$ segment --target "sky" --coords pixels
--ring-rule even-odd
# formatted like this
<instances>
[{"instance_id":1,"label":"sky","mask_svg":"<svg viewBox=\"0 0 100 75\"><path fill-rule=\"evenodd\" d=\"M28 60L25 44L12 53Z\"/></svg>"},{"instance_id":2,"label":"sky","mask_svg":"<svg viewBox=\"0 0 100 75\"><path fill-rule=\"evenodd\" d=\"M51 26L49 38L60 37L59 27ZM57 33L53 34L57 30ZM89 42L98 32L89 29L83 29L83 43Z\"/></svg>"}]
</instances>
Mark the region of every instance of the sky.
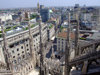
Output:
<instances>
[{"instance_id":1,"label":"sky","mask_svg":"<svg viewBox=\"0 0 100 75\"><path fill-rule=\"evenodd\" d=\"M74 6L76 4L80 4L78 5L83 6L85 4L87 6L100 6L100 0L0 0L0 8L14 8L27 7L36 7L38 2L40 5L49 6Z\"/></svg>"}]
</instances>

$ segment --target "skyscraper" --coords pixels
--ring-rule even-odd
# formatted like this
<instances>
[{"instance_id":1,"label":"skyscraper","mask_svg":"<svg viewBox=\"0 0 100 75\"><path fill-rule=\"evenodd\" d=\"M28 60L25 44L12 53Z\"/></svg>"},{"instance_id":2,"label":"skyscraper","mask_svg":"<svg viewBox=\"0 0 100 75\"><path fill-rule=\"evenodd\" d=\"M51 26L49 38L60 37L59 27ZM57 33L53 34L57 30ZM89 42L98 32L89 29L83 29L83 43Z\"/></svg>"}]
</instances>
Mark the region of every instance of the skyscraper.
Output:
<instances>
[{"instance_id":1,"label":"skyscraper","mask_svg":"<svg viewBox=\"0 0 100 75\"><path fill-rule=\"evenodd\" d=\"M43 22L45 22L49 20L50 16L50 9L41 9L40 12L42 19Z\"/></svg>"},{"instance_id":2,"label":"skyscraper","mask_svg":"<svg viewBox=\"0 0 100 75\"><path fill-rule=\"evenodd\" d=\"M40 10L43 9L44 9L44 5L40 5Z\"/></svg>"},{"instance_id":3,"label":"skyscraper","mask_svg":"<svg viewBox=\"0 0 100 75\"><path fill-rule=\"evenodd\" d=\"M79 4L75 4L75 7L73 8L79 8Z\"/></svg>"}]
</instances>

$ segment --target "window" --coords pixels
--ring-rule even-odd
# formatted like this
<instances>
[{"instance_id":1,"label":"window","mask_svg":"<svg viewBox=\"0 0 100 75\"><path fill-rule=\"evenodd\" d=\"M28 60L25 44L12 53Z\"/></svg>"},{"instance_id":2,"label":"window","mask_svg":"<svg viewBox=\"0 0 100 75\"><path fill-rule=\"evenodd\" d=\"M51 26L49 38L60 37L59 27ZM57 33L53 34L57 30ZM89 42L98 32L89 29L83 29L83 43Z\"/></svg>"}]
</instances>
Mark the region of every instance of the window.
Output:
<instances>
[{"instance_id":1,"label":"window","mask_svg":"<svg viewBox=\"0 0 100 75\"><path fill-rule=\"evenodd\" d=\"M60 46L58 49L60 50Z\"/></svg>"},{"instance_id":2,"label":"window","mask_svg":"<svg viewBox=\"0 0 100 75\"><path fill-rule=\"evenodd\" d=\"M30 55L30 53L27 54Z\"/></svg>"},{"instance_id":3,"label":"window","mask_svg":"<svg viewBox=\"0 0 100 75\"><path fill-rule=\"evenodd\" d=\"M35 40L34 41L35 43Z\"/></svg>"},{"instance_id":4,"label":"window","mask_svg":"<svg viewBox=\"0 0 100 75\"><path fill-rule=\"evenodd\" d=\"M14 61L15 65L17 62L15 59Z\"/></svg>"},{"instance_id":5,"label":"window","mask_svg":"<svg viewBox=\"0 0 100 75\"><path fill-rule=\"evenodd\" d=\"M25 42L22 40L18 42L20 43L20 44Z\"/></svg>"},{"instance_id":6,"label":"window","mask_svg":"<svg viewBox=\"0 0 100 75\"><path fill-rule=\"evenodd\" d=\"M27 46L28 48L28 43Z\"/></svg>"},{"instance_id":7,"label":"window","mask_svg":"<svg viewBox=\"0 0 100 75\"><path fill-rule=\"evenodd\" d=\"M24 58L25 58L25 55L21 56Z\"/></svg>"},{"instance_id":8,"label":"window","mask_svg":"<svg viewBox=\"0 0 100 75\"><path fill-rule=\"evenodd\" d=\"M23 46L21 46L21 49L23 49Z\"/></svg>"},{"instance_id":9,"label":"window","mask_svg":"<svg viewBox=\"0 0 100 75\"><path fill-rule=\"evenodd\" d=\"M15 46L13 45L15 44L11 45L8 47L12 48Z\"/></svg>"},{"instance_id":10,"label":"window","mask_svg":"<svg viewBox=\"0 0 100 75\"><path fill-rule=\"evenodd\" d=\"M18 42L14 44L17 45L15 46L19 45L19 42Z\"/></svg>"},{"instance_id":11,"label":"window","mask_svg":"<svg viewBox=\"0 0 100 75\"><path fill-rule=\"evenodd\" d=\"M15 71L17 71L17 67L15 67Z\"/></svg>"},{"instance_id":12,"label":"window","mask_svg":"<svg viewBox=\"0 0 100 75\"><path fill-rule=\"evenodd\" d=\"M17 48L17 51L19 51L19 48Z\"/></svg>"},{"instance_id":13,"label":"window","mask_svg":"<svg viewBox=\"0 0 100 75\"><path fill-rule=\"evenodd\" d=\"M20 55L19 53L18 56Z\"/></svg>"},{"instance_id":14,"label":"window","mask_svg":"<svg viewBox=\"0 0 100 75\"><path fill-rule=\"evenodd\" d=\"M24 53L24 51L21 52Z\"/></svg>"},{"instance_id":15,"label":"window","mask_svg":"<svg viewBox=\"0 0 100 75\"><path fill-rule=\"evenodd\" d=\"M14 50L11 52L14 53Z\"/></svg>"},{"instance_id":16,"label":"window","mask_svg":"<svg viewBox=\"0 0 100 75\"><path fill-rule=\"evenodd\" d=\"M32 69L32 64L31 67Z\"/></svg>"},{"instance_id":17,"label":"window","mask_svg":"<svg viewBox=\"0 0 100 75\"><path fill-rule=\"evenodd\" d=\"M21 57L19 57L18 60L19 62L21 59Z\"/></svg>"},{"instance_id":18,"label":"window","mask_svg":"<svg viewBox=\"0 0 100 75\"><path fill-rule=\"evenodd\" d=\"M15 56L12 57L15 58Z\"/></svg>"},{"instance_id":19,"label":"window","mask_svg":"<svg viewBox=\"0 0 100 75\"><path fill-rule=\"evenodd\" d=\"M63 47L62 50L63 52Z\"/></svg>"},{"instance_id":20,"label":"window","mask_svg":"<svg viewBox=\"0 0 100 75\"><path fill-rule=\"evenodd\" d=\"M26 50L29 51L29 49Z\"/></svg>"}]
</instances>

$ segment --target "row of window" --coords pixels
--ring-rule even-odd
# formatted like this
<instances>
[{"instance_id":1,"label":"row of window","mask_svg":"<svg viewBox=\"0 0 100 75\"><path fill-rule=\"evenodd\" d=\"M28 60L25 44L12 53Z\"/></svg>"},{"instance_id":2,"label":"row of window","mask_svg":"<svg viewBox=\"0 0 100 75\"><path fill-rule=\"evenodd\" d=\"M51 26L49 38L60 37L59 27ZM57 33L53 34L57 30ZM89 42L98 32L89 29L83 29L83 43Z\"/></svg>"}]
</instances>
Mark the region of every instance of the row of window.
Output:
<instances>
[{"instance_id":1,"label":"row of window","mask_svg":"<svg viewBox=\"0 0 100 75\"><path fill-rule=\"evenodd\" d=\"M21 49L23 49L23 46L21 46ZM19 51L19 48L17 48L17 51ZM12 50L12 53L14 53L14 50ZM28 47L28 43L26 46Z\"/></svg>"},{"instance_id":2,"label":"row of window","mask_svg":"<svg viewBox=\"0 0 100 75\"><path fill-rule=\"evenodd\" d=\"M40 34L38 33L34 35L33 34L33 38L34 38Z\"/></svg>"},{"instance_id":3,"label":"row of window","mask_svg":"<svg viewBox=\"0 0 100 75\"><path fill-rule=\"evenodd\" d=\"M28 72L28 70L29 72L31 68L32 70L32 65L28 66L30 67L24 67L27 69L24 69L24 71L22 71L21 75L22 75L22 72L24 74ZM15 67L15 71L19 70L19 68L17 67ZM19 66L22 68L22 65ZM26 63L26 65L27 65L27 64ZM26 70L27 71L25 71L25 70Z\"/></svg>"},{"instance_id":4,"label":"row of window","mask_svg":"<svg viewBox=\"0 0 100 75\"><path fill-rule=\"evenodd\" d=\"M20 54L21 53L18 53L18 57ZM24 53L24 51L21 52ZM15 58L15 56L12 57Z\"/></svg>"},{"instance_id":5,"label":"row of window","mask_svg":"<svg viewBox=\"0 0 100 75\"><path fill-rule=\"evenodd\" d=\"M19 63L21 61L21 57L19 57L18 60ZM17 60L14 60L14 64L18 63L17 62ZM23 55L22 58L23 60L25 57L25 55ZM29 55L30 55L30 53L26 54ZM15 56L12 57L15 58ZM19 55L20 55L20 54L19 53Z\"/></svg>"},{"instance_id":6,"label":"row of window","mask_svg":"<svg viewBox=\"0 0 100 75\"><path fill-rule=\"evenodd\" d=\"M62 42L60 41L59 41L57 42L60 43L64 44L63 40ZM67 44L67 43L68 42L64 43Z\"/></svg>"},{"instance_id":7,"label":"row of window","mask_svg":"<svg viewBox=\"0 0 100 75\"><path fill-rule=\"evenodd\" d=\"M19 57L18 60L19 63L21 61L21 57ZM17 60L14 60L14 64L18 63L17 62ZM25 57L25 55L23 55L22 58L23 60ZM12 57L15 58L15 56Z\"/></svg>"},{"instance_id":8,"label":"row of window","mask_svg":"<svg viewBox=\"0 0 100 75\"><path fill-rule=\"evenodd\" d=\"M28 39L24 39L26 40L22 40L18 42L16 42L16 43L9 46L10 48L14 48L13 47L23 43L26 41L28 41Z\"/></svg>"}]
</instances>

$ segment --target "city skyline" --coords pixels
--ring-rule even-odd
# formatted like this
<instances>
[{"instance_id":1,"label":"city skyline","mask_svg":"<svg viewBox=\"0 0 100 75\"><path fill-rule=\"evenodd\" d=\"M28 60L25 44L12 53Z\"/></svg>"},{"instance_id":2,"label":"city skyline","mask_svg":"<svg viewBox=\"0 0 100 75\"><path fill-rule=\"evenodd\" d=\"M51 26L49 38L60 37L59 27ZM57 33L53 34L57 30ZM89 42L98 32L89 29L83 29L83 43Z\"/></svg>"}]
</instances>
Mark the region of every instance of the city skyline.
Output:
<instances>
[{"instance_id":1,"label":"city skyline","mask_svg":"<svg viewBox=\"0 0 100 75\"><path fill-rule=\"evenodd\" d=\"M49 0L24 0L26 1L22 0L9 0L9 2L5 0L1 0L0 3L0 9L5 8L18 8L31 7L37 7L37 3L41 4L39 5L50 6L74 6L75 4L79 4L81 6L85 6L83 5L90 6L99 6L100 1L98 0L92 0L86 1L88 0L79 0L75 1L71 0L70 1L64 0L54 0L56 1L52 0L48 1Z\"/></svg>"}]
</instances>

